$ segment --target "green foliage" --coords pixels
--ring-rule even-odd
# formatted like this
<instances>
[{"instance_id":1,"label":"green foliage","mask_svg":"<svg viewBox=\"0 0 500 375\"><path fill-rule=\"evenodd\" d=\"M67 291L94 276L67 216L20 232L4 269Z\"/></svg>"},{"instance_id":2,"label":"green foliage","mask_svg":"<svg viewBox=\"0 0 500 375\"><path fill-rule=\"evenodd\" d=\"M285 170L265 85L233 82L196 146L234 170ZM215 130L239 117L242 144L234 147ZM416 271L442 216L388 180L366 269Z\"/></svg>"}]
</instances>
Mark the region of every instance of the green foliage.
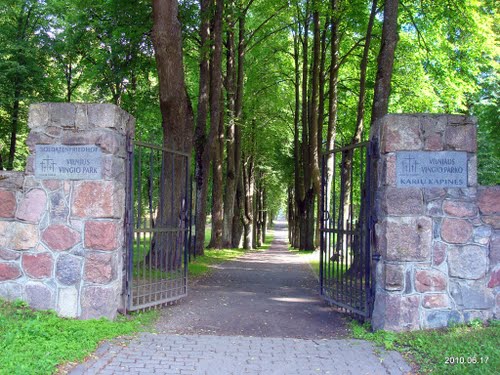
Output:
<instances>
[{"instance_id":1,"label":"green foliage","mask_svg":"<svg viewBox=\"0 0 500 375\"><path fill-rule=\"evenodd\" d=\"M497 53L497 59L493 66L482 73L480 77L480 90L476 98L471 112L477 117L478 123L478 179L480 184L485 185L500 185L500 175L498 172L500 168L500 77L498 73L500 66L500 53ZM500 23L497 23L497 36L500 31Z\"/></svg>"},{"instance_id":2,"label":"green foliage","mask_svg":"<svg viewBox=\"0 0 500 375\"><path fill-rule=\"evenodd\" d=\"M24 142L27 132L26 122L28 105L34 100L42 101L52 96L54 89L51 73L45 70L49 62L49 57L46 53L46 47L41 36L47 27L46 8L44 2L29 0L16 0L0 3L0 156L5 168L23 169L25 164L26 148ZM7 164L13 127L20 136L15 146L23 151L16 155L12 165Z\"/></svg>"},{"instance_id":3,"label":"green foliage","mask_svg":"<svg viewBox=\"0 0 500 375\"><path fill-rule=\"evenodd\" d=\"M481 71L491 64L494 57L494 36L492 28L492 18L485 10L486 3L482 1L466 1L462 0L451 3L443 1L435 2L414 2L404 8L403 16L407 23L409 33L420 46L420 53L426 75L433 85L434 92L438 95L441 109L449 113L458 112L463 113L469 110L469 98L476 93L479 87L478 82Z\"/></svg>"},{"instance_id":4,"label":"green foliage","mask_svg":"<svg viewBox=\"0 0 500 375\"><path fill-rule=\"evenodd\" d=\"M132 334L143 328L152 324L157 316L157 311L135 314L130 317L120 317L113 322L104 319L84 321L60 318L52 311L36 311L31 309L23 302L18 301L11 303L0 300L0 374L10 375L15 374L50 374L56 371L57 366L65 362L80 361L96 349L100 341L113 338L119 336Z\"/></svg>"},{"instance_id":5,"label":"green foliage","mask_svg":"<svg viewBox=\"0 0 500 375\"><path fill-rule=\"evenodd\" d=\"M500 357L498 353L498 347L500 340L500 323L497 319L484 324L479 321L473 321L468 324L457 325L446 329L408 332L404 333L396 333L384 331L371 332L369 324L362 325L353 321L351 325L352 333L355 338L372 341L388 350L397 350L401 352L419 368L419 373L425 374L429 373L444 374L495 374L500 366Z\"/></svg>"},{"instance_id":6,"label":"green foliage","mask_svg":"<svg viewBox=\"0 0 500 375\"><path fill-rule=\"evenodd\" d=\"M23 169L27 153L24 141L27 134L27 109L31 103L43 101L115 102L137 118L136 133L140 139L158 143L163 137L158 95L158 83L151 34L152 22L150 1L107 0L102 2L13 0L0 4L0 154L5 168L14 117L14 102L19 102L17 151L13 169ZM401 3L399 20L400 32L394 70L390 108L390 112L439 112L473 114L478 117L478 149L479 181L484 184L499 184L498 172L500 165L498 79L498 5L490 0L424 1L409 0ZM255 157L256 168L262 176L268 197L270 215L276 215L285 205L286 189L293 181L293 115L295 83L292 33L297 31L298 23L304 16L305 1L295 0L285 7L282 2L259 0L252 3L246 17L246 46L243 115L238 124L242 128L244 153ZM337 145L345 145L353 136L359 90L359 66L371 1L363 0L343 0L337 14L340 35ZM183 31L184 62L188 93L195 111L199 80L199 6L195 0L180 1L180 18ZM368 64L366 108L370 107L380 40L382 16L378 13L375 22ZM329 2L316 2L320 12L322 28L330 17ZM325 71L329 68L331 36L327 31L325 43ZM236 2L232 11L238 16L249 2ZM365 124L369 123L370 110L365 111ZM328 73L323 87L328 96ZM326 116L322 132L326 134Z\"/></svg>"}]
</instances>

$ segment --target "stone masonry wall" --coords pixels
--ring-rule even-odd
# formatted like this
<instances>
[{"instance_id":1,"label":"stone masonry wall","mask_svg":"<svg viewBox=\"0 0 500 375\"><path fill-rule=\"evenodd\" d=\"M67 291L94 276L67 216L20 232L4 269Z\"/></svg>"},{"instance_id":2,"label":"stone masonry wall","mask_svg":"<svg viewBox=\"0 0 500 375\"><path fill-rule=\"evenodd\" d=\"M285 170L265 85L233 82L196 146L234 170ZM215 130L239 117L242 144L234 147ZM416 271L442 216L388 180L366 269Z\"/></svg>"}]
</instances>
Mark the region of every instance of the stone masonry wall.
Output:
<instances>
[{"instance_id":1,"label":"stone masonry wall","mask_svg":"<svg viewBox=\"0 0 500 375\"><path fill-rule=\"evenodd\" d=\"M376 217L376 251L382 256L376 267L376 296L372 322L374 328L399 331L443 327L455 322L466 322L476 318L483 320L500 316L500 186L490 187L477 186L476 125L474 118L451 115L418 115L387 115L374 128L372 136L379 140L379 155L377 166ZM397 188L396 183L396 151L466 151L468 160L468 188Z\"/></svg>"},{"instance_id":2,"label":"stone masonry wall","mask_svg":"<svg viewBox=\"0 0 500 375\"><path fill-rule=\"evenodd\" d=\"M126 134L134 131L134 119L116 106L104 104L52 104L31 105L29 115L29 126L31 131L27 141L30 151L25 173L19 172L0 172L0 297L11 300L23 299L36 309L52 309L62 316L86 319L102 317L114 318L121 303L124 235ZM102 151L102 180L37 180L34 173L35 145L97 145Z\"/></svg>"}]
</instances>

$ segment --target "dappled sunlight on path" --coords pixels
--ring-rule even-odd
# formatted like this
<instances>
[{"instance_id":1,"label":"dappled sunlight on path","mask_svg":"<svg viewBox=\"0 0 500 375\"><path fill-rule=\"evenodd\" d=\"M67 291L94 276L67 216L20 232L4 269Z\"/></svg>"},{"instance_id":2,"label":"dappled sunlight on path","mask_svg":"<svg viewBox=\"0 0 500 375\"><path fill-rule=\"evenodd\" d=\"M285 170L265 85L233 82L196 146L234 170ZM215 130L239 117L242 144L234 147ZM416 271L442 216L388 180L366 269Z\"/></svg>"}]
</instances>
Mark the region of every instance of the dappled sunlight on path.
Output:
<instances>
[{"instance_id":1,"label":"dappled sunlight on path","mask_svg":"<svg viewBox=\"0 0 500 375\"><path fill-rule=\"evenodd\" d=\"M246 336L309 338L331 338L345 336L348 332L344 318L327 305L319 298L317 280L310 267L304 259L288 250L286 226L282 223L277 223L274 230L275 238L269 250L249 252L237 259L217 266L209 276L197 281L189 288L189 297L175 306L163 310L162 317L157 327L160 332L187 334L241 335Z\"/></svg>"},{"instance_id":2,"label":"dappled sunlight on path","mask_svg":"<svg viewBox=\"0 0 500 375\"><path fill-rule=\"evenodd\" d=\"M143 333L135 338L102 345L96 358L78 367L70 375L95 374L141 374L145 373L211 375L242 374L265 375L346 374L407 374L411 370L399 353L385 351L368 342L348 338L340 339L348 333L344 319L319 299L317 280L310 267L303 258L287 250L286 237L286 228L277 226L275 240L270 249L264 252L250 252L240 258L221 265L208 277L201 279L190 288L189 297L176 305L163 309L155 333Z\"/></svg>"}]
</instances>

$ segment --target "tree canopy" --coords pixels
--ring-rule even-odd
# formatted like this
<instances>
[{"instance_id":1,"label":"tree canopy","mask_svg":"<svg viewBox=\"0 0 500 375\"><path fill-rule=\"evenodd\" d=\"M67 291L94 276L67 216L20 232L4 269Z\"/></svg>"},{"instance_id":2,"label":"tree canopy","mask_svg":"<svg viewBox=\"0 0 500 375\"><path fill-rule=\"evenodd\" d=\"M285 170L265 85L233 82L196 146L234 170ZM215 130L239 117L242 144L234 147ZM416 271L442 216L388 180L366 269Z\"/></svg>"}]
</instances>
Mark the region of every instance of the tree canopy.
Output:
<instances>
[{"instance_id":1,"label":"tree canopy","mask_svg":"<svg viewBox=\"0 0 500 375\"><path fill-rule=\"evenodd\" d=\"M232 231L211 244L216 247L243 242L248 248L259 244L258 229L269 219L286 210L287 195L293 188L300 199L309 199L309 210L313 210L318 193L318 156L321 148L346 145L356 138L367 139L378 65L377 61L383 37L384 8L390 1L343 0L166 0L177 8L182 34L182 67L185 78L185 99L194 112L190 123L193 135L193 173L200 179L195 192L200 196L197 214L212 215L213 233ZM23 169L27 153L24 141L27 135L27 108L31 103L44 101L107 102L119 105L137 118L137 134L151 141L162 142L162 137L175 136L167 123L162 126L162 77L158 75L160 50L168 47L160 37L155 39L153 20L154 2L118 0L82 1L13 0L0 3L0 169ZM483 184L500 184L499 77L499 3L491 0L400 0L397 20L398 42L395 55L388 111L392 113L457 113L478 117L479 157L479 181Z\"/></svg>"}]
</instances>

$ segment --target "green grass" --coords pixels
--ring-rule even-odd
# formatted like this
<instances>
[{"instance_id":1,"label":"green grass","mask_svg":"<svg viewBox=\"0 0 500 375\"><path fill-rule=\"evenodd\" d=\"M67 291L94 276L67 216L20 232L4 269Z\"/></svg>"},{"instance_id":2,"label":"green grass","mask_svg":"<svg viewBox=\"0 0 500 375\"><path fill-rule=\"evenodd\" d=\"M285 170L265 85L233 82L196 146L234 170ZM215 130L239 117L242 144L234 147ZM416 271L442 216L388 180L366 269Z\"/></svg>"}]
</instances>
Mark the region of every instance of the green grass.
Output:
<instances>
[{"instance_id":1,"label":"green grass","mask_svg":"<svg viewBox=\"0 0 500 375\"><path fill-rule=\"evenodd\" d=\"M151 325L157 319L158 311L154 310L144 313L137 313L127 317L120 316L113 322L105 319L85 321L61 318L51 311L38 311L30 309L24 302L17 301L12 303L7 302L0 299L0 375L51 374L56 372L58 366L68 362L80 362L95 350L101 341L114 338L120 336L133 334ZM198 257L189 264L189 272L191 277L198 277L210 271L216 265L243 255L245 251L241 249L226 249L224 250L206 250L204 256ZM274 237L269 233L266 243L258 250L266 250Z\"/></svg>"},{"instance_id":2,"label":"green grass","mask_svg":"<svg viewBox=\"0 0 500 375\"><path fill-rule=\"evenodd\" d=\"M162 279L170 279L178 277L172 273L163 271L159 269L153 268L150 269L149 265L145 262L147 256L151 249L151 240L149 236L145 237L141 239L140 246L135 240L133 247L134 247L133 264L133 277L139 279L145 278Z\"/></svg>"},{"instance_id":3,"label":"green grass","mask_svg":"<svg viewBox=\"0 0 500 375\"><path fill-rule=\"evenodd\" d=\"M208 224L205 228L205 236L204 243L205 249L208 246L211 238L211 226L209 225Z\"/></svg>"},{"instance_id":4,"label":"green grass","mask_svg":"<svg viewBox=\"0 0 500 375\"><path fill-rule=\"evenodd\" d=\"M317 277L319 277L320 269L319 254L319 250L312 251L308 250L300 250L294 249L290 247L290 251L300 256L306 260L311 266ZM340 264L340 265L336 262L331 262L331 277L336 277L335 274L337 270L340 271L340 275L344 274L348 268L345 264Z\"/></svg>"},{"instance_id":5,"label":"green grass","mask_svg":"<svg viewBox=\"0 0 500 375\"><path fill-rule=\"evenodd\" d=\"M265 243L259 248L255 250L260 251L264 251L270 248L272 241L273 243L274 237L274 233L270 230L268 230L266 234L266 238Z\"/></svg>"},{"instance_id":6,"label":"green grass","mask_svg":"<svg viewBox=\"0 0 500 375\"><path fill-rule=\"evenodd\" d=\"M188 273L191 278L196 278L207 274L217 265L244 255L246 251L242 249L223 249L219 250L209 249L205 249L203 256L198 256L189 263L188 268ZM272 232L268 232L265 244L255 251L264 251L269 248L274 237ZM210 235L209 228L207 233L206 231L206 235ZM209 240L205 240L207 245Z\"/></svg>"},{"instance_id":7,"label":"green grass","mask_svg":"<svg viewBox=\"0 0 500 375\"><path fill-rule=\"evenodd\" d=\"M307 261L311 266L317 277L319 277L319 252L317 251L305 250L299 250L291 248L289 250L294 253L298 255Z\"/></svg>"},{"instance_id":8,"label":"green grass","mask_svg":"<svg viewBox=\"0 0 500 375\"><path fill-rule=\"evenodd\" d=\"M189 264L188 268L190 277L197 277L209 272L212 266L235 258L244 254L243 249L223 249L221 250L205 250L205 255L192 260ZM157 279L164 279L175 278L178 276L156 269L149 269L149 267L142 267L142 263L150 249L150 243L149 239L143 239L140 246L134 243L134 278L147 278L151 277ZM266 241L257 251L264 251L269 248L274 236L272 231L268 231ZM211 231L211 227L207 225L205 229L205 247L207 247L210 241Z\"/></svg>"},{"instance_id":9,"label":"green grass","mask_svg":"<svg viewBox=\"0 0 500 375\"><path fill-rule=\"evenodd\" d=\"M458 325L445 329L396 333L383 331L371 332L368 325L361 325L356 322L352 322L352 331L355 338L369 340L390 350L397 350L403 353L419 370L418 374L444 374L448 375L477 374L497 374L500 367L500 321L494 320L484 324L478 321L474 321L468 324Z\"/></svg>"},{"instance_id":10,"label":"green grass","mask_svg":"<svg viewBox=\"0 0 500 375\"><path fill-rule=\"evenodd\" d=\"M113 322L105 319L84 321L57 317L55 313L50 311L36 311L31 309L23 302L18 301L11 303L0 300L0 375L51 374L55 372L58 365L68 362L78 362L82 360L96 349L102 340L109 339L124 335L129 335L137 332L152 324L157 316L157 312L153 311L145 313L135 314L127 318L122 316Z\"/></svg>"},{"instance_id":11,"label":"green grass","mask_svg":"<svg viewBox=\"0 0 500 375\"><path fill-rule=\"evenodd\" d=\"M205 249L203 256L198 256L188 264L188 273L191 278L199 277L208 273L215 265L220 264L243 255L246 252L242 249L222 249L218 250L214 249Z\"/></svg>"}]
</instances>

